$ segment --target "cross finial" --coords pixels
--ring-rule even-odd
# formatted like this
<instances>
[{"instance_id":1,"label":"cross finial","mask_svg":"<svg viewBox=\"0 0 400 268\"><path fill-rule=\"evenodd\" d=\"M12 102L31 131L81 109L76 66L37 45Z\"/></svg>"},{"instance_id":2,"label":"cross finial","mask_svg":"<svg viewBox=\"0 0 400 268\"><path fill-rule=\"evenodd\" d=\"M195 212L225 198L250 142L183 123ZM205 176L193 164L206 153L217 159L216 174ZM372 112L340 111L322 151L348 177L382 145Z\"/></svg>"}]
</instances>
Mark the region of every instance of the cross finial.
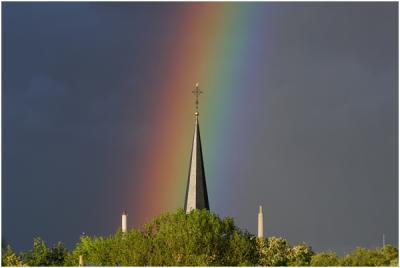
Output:
<instances>
[{"instance_id":1,"label":"cross finial","mask_svg":"<svg viewBox=\"0 0 400 268\"><path fill-rule=\"evenodd\" d=\"M195 100L196 110L195 115L198 116L199 114L198 110L199 102L199 96L202 92L199 87L199 83L197 82L195 86L195 90L192 91L192 92L195 96L196 99Z\"/></svg>"}]
</instances>

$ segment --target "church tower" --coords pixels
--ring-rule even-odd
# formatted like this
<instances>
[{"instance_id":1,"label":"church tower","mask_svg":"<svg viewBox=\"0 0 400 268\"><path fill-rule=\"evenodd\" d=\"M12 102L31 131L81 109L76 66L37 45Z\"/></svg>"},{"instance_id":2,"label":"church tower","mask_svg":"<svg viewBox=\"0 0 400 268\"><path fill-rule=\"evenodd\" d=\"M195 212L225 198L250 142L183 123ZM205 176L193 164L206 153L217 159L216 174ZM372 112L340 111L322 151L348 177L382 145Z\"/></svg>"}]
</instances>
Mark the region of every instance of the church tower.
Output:
<instances>
[{"instance_id":1,"label":"church tower","mask_svg":"<svg viewBox=\"0 0 400 268\"><path fill-rule=\"evenodd\" d=\"M184 208L187 213L195 209L205 209L209 210L209 205L204 166L200 134L198 104L198 98L201 93L198 82L194 91L193 92L196 98L196 104L195 121L194 132L190 162L188 178Z\"/></svg>"}]
</instances>

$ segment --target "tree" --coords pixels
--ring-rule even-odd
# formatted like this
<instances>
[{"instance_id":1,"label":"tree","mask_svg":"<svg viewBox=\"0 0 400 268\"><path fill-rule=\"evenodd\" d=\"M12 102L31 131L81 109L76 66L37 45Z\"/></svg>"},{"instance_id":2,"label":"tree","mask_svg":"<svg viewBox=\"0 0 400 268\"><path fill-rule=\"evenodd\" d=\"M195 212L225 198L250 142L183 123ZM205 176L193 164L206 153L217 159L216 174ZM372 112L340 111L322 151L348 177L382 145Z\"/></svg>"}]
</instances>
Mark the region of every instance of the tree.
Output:
<instances>
[{"instance_id":1,"label":"tree","mask_svg":"<svg viewBox=\"0 0 400 268\"><path fill-rule=\"evenodd\" d=\"M48 253L47 257L47 261L49 264L49 266L63 266L65 262L66 256L68 255L68 251L67 250L62 242L57 242L57 244L52 247Z\"/></svg>"},{"instance_id":2,"label":"tree","mask_svg":"<svg viewBox=\"0 0 400 268\"><path fill-rule=\"evenodd\" d=\"M23 258L28 266L62 266L65 264L65 260L68 254L67 250L64 246L62 242L59 242L50 249L41 238L35 238L33 243L33 247L30 251L22 253Z\"/></svg>"},{"instance_id":3,"label":"tree","mask_svg":"<svg viewBox=\"0 0 400 268\"><path fill-rule=\"evenodd\" d=\"M288 262L288 266L309 266L311 261L311 259L314 254L310 246L303 242L301 244L293 246L289 251Z\"/></svg>"},{"instance_id":4,"label":"tree","mask_svg":"<svg viewBox=\"0 0 400 268\"><path fill-rule=\"evenodd\" d=\"M133 266L194 266L227 265L231 266L244 265L255 265L257 261L256 243L251 235L238 229L231 218L221 219L216 215L206 210L195 210L188 214L181 210L176 211L178 212L161 215L145 225L143 230L131 230L125 234L119 231L114 235L104 238L83 236L67 260L67 265L77 265L79 256L83 254L86 264L112 266L116 265Z\"/></svg>"},{"instance_id":5,"label":"tree","mask_svg":"<svg viewBox=\"0 0 400 268\"><path fill-rule=\"evenodd\" d=\"M258 250L260 255L259 260L259 265L266 266L286 266L288 262L288 256L290 253L290 248L288 243L285 239L276 237L271 237L266 240L259 240L258 244L259 246Z\"/></svg>"},{"instance_id":6,"label":"tree","mask_svg":"<svg viewBox=\"0 0 400 268\"><path fill-rule=\"evenodd\" d=\"M30 266L49 266L50 264L48 260L48 255L50 254L50 250L46 245L44 241L40 238L34 238L33 246L32 250L28 251L29 252L22 253L22 255L29 267Z\"/></svg>"},{"instance_id":7,"label":"tree","mask_svg":"<svg viewBox=\"0 0 400 268\"><path fill-rule=\"evenodd\" d=\"M398 250L394 247L391 245L387 244L379 250L379 252L381 256L381 260L380 265L385 266L398 266Z\"/></svg>"},{"instance_id":8,"label":"tree","mask_svg":"<svg viewBox=\"0 0 400 268\"><path fill-rule=\"evenodd\" d=\"M145 226L145 235L149 240L151 254L149 254L148 265L183 265L188 266L199 265L203 266L218 265L225 265L234 266L247 263L254 263L255 249L255 241L252 241L250 235L243 232L235 226L232 218L228 218L220 219L217 215L205 210L194 210L187 214L181 209L173 214L166 214L157 218Z\"/></svg>"},{"instance_id":9,"label":"tree","mask_svg":"<svg viewBox=\"0 0 400 268\"><path fill-rule=\"evenodd\" d=\"M21 259L14 251L10 245L7 245L4 250L3 248L2 255L2 266L25 266L25 265Z\"/></svg>"},{"instance_id":10,"label":"tree","mask_svg":"<svg viewBox=\"0 0 400 268\"><path fill-rule=\"evenodd\" d=\"M339 263L338 258L335 252L329 251L325 252L321 252L312 256L310 264L310 266L338 266Z\"/></svg>"},{"instance_id":11,"label":"tree","mask_svg":"<svg viewBox=\"0 0 400 268\"><path fill-rule=\"evenodd\" d=\"M115 248L116 247L112 245L115 244L115 238L111 236L105 238L101 237L97 237L81 236L80 241L73 252L68 261L75 265L78 265L79 255L83 255L85 260L85 264L89 264L105 266L113 266L117 264L112 261L115 259L115 255L113 259L113 253Z\"/></svg>"},{"instance_id":12,"label":"tree","mask_svg":"<svg viewBox=\"0 0 400 268\"><path fill-rule=\"evenodd\" d=\"M221 261L226 265L233 266L253 266L258 263L258 256L256 248L257 248L256 242L256 238L250 234L246 233L234 232L230 240L228 249L225 254L225 260Z\"/></svg>"},{"instance_id":13,"label":"tree","mask_svg":"<svg viewBox=\"0 0 400 268\"><path fill-rule=\"evenodd\" d=\"M83 255L85 265L94 266L258 266L398 266L398 250L390 245L375 249L358 248L343 257L339 257L332 251L315 254L305 242L291 247L285 239L277 237L271 237L267 239L260 239L235 226L233 219L228 217L221 219L215 214L206 210L194 210L188 213L180 209L175 213L168 213L157 217L148 223L141 229L132 229L123 234L120 229L114 234L106 237L98 236L82 236L70 254L60 241L50 249L41 238L34 238L32 249L18 256L10 246L3 248L2 266L78 266L79 256Z\"/></svg>"},{"instance_id":14,"label":"tree","mask_svg":"<svg viewBox=\"0 0 400 268\"><path fill-rule=\"evenodd\" d=\"M394 248L389 246L385 246L384 248L380 249L367 249L362 247L358 247L353 251L343 257L339 259L339 264L345 266L387 266L391 264L392 257L393 258L397 259L397 250L394 250Z\"/></svg>"}]
</instances>

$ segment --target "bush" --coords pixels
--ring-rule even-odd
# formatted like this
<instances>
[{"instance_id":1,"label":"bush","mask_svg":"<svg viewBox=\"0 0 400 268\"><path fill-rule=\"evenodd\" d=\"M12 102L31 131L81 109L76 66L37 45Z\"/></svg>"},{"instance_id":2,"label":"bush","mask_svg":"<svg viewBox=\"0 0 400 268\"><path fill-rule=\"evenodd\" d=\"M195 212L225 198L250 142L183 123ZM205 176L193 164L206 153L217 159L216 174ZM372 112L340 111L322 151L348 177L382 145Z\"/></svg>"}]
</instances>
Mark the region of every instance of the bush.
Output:
<instances>
[{"instance_id":1,"label":"bush","mask_svg":"<svg viewBox=\"0 0 400 268\"><path fill-rule=\"evenodd\" d=\"M388 266L394 264L398 257L398 250L390 245L385 245L384 247L375 249L369 249L358 247L353 251L348 254L339 260L339 265L344 266Z\"/></svg>"},{"instance_id":2,"label":"bush","mask_svg":"<svg viewBox=\"0 0 400 268\"><path fill-rule=\"evenodd\" d=\"M259 262L258 264L262 266L286 266L288 262L288 257L290 253L290 248L288 243L285 239L276 237L271 237L265 240L258 240Z\"/></svg>"},{"instance_id":3,"label":"bush","mask_svg":"<svg viewBox=\"0 0 400 268\"><path fill-rule=\"evenodd\" d=\"M26 266L21 259L14 251L11 246L8 245L3 251L2 249L2 266Z\"/></svg>"},{"instance_id":4,"label":"bush","mask_svg":"<svg viewBox=\"0 0 400 268\"><path fill-rule=\"evenodd\" d=\"M68 253L62 242L59 242L50 249L41 238L35 238L33 244L33 248L29 251L22 254L23 261L29 266L63 266Z\"/></svg>"},{"instance_id":5,"label":"bush","mask_svg":"<svg viewBox=\"0 0 400 268\"><path fill-rule=\"evenodd\" d=\"M339 263L338 258L335 252L327 251L329 252L322 252L315 255L311 258L310 266L338 266Z\"/></svg>"},{"instance_id":6,"label":"bush","mask_svg":"<svg viewBox=\"0 0 400 268\"><path fill-rule=\"evenodd\" d=\"M310 266L311 259L314 254L310 246L303 242L303 243L294 246L290 249L289 253L288 262L288 266Z\"/></svg>"}]
</instances>

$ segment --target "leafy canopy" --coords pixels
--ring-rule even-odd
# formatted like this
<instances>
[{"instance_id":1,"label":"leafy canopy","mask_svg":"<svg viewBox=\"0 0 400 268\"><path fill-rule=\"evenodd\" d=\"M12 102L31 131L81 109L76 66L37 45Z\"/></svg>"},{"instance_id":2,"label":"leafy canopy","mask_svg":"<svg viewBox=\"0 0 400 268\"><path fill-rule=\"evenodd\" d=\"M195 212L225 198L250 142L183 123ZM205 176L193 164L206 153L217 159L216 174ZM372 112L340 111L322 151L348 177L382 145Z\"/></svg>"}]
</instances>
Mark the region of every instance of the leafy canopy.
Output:
<instances>
[{"instance_id":1,"label":"leafy canopy","mask_svg":"<svg viewBox=\"0 0 400 268\"><path fill-rule=\"evenodd\" d=\"M339 257L333 252L323 252L315 254L307 244L303 243L292 246L285 239L278 237L270 237L266 239L260 239L236 227L232 218L227 217L222 219L215 214L206 210L194 210L187 214L181 209L174 213L163 214L144 225L142 229L133 229L123 234L120 229L114 234L106 237L86 236L81 236L74 249L69 253L60 241L52 247L48 247L42 239L38 238L34 239L32 250L17 255L10 246L3 248L2 255L2 266L78 266L79 256L83 256L85 265L96 266L390 266L398 266L398 250L390 245L375 249L358 248L343 257Z\"/></svg>"}]
</instances>

